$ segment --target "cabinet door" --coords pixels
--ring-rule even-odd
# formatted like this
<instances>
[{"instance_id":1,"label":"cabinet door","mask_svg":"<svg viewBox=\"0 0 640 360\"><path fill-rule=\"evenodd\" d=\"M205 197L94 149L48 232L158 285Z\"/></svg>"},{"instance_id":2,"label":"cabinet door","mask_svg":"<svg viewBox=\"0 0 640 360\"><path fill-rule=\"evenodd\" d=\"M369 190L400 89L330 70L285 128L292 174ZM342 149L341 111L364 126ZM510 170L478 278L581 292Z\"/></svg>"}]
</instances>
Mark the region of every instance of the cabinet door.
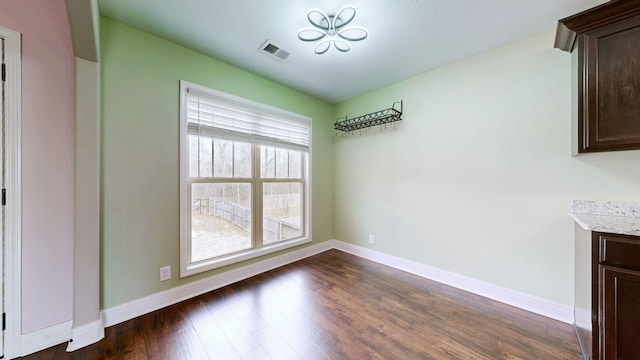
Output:
<instances>
[{"instance_id":1,"label":"cabinet door","mask_svg":"<svg viewBox=\"0 0 640 360\"><path fill-rule=\"evenodd\" d=\"M634 149L640 149L640 76L640 16L635 16L587 32L578 36L578 49L581 72L579 77L578 136L578 152L585 152Z\"/></svg>"},{"instance_id":2,"label":"cabinet door","mask_svg":"<svg viewBox=\"0 0 640 360\"><path fill-rule=\"evenodd\" d=\"M640 271L628 270L600 265L600 315L600 360L615 360L640 359L640 342L638 338L640 331L640 288Z\"/></svg>"}]
</instances>

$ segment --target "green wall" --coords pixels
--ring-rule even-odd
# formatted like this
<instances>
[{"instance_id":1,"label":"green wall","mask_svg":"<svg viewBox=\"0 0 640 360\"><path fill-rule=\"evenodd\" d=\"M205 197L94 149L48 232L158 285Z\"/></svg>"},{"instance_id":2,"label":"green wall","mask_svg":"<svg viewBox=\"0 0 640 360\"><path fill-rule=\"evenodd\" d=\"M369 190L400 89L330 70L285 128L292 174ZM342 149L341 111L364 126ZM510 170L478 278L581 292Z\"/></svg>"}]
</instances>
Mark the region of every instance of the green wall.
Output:
<instances>
[{"instance_id":1,"label":"green wall","mask_svg":"<svg viewBox=\"0 0 640 360\"><path fill-rule=\"evenodd\" d=\"M404 100L404 116L398 129L388 132L374 131L337 142L335 146L335 239L367 247L472 278L567 305L573 305L573 222L568 213L572 199L640 201L640 151L631 151L571 156L571 55L553 48L554 31L550 30L434 70L337 105L337 115L367 113L388 107L395 101ZM375 234L375 245L368 244L368 234Z\"/></svg>"},{"instance_id":2,"label":"green wall","mask_svg":"<svg viewBox=\"0 0 640 360\"><path fill-rule=\"evenodd\" d=\"M101 201L102 309L109 308L186 283L214 275L237 266L225 267L179 280L179 80L185 80L307 116L313 118L312 181L312 241L316 243L333 238L333 124L334 118L334 106L260 77L107 18L101 19L102 136ZM173 273L171 281L159 282L159 267L171 264Z\"/></svg>"},{"instance_id":3,"label":"green wall","mask_svg":"<svg viewBox=\"0 0 640 360\"><path fill-rule=\"evenodd\" d=\"M572 199L640 201L640 167L630 165L640 161L640 150L571 157L571 55L553 49L553 29L420 75L334 106L273 82L103 17L101 21L102 75L102 308L108 308L234 268L228 267L178 280L179 256L178 151L178 81L182 79L312 117L313 121L313 164L312 173L313 239L314 243L334 238L562 304L573 305L573 222L568 214ZM372 131L335 141L331 123L339 116L369 113L387 107L397 100L404 100L404 118L394 131ZM173 267L173 280L159 283L158 268L167 264ZM367 243L369 233L377 237L374 245Z\"/></svg>"}]
</instances>

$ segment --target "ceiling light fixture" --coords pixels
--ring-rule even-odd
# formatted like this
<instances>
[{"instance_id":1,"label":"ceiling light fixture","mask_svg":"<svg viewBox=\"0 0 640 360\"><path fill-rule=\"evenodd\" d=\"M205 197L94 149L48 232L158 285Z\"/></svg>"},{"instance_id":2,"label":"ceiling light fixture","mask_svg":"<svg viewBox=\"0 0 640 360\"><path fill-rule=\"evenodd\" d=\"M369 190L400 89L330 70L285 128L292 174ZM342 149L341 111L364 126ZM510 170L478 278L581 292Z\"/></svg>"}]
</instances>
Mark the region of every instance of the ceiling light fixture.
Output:
<instances>
[{"instance_id":1,"label":"ceiling light fixture","mask_svg":"<svg viewBox=\"0 0 640 360\"><path fill-rule=\"evenodd\" d=\"M332 45L340 52L347 52L351 50L350 42L360 41L368 38L368 30L361 26L353 26L347 27L353 20L356 15L356 8L352 5L346 5L338 10L335 15L329 15L317 8L310 9L307 13L307 18L313 27L306 27L299 30L297 35L300 40L307 42L317 42L313 49L314 53L320 55L326 53Z\"/></svg>"}]
</instances>

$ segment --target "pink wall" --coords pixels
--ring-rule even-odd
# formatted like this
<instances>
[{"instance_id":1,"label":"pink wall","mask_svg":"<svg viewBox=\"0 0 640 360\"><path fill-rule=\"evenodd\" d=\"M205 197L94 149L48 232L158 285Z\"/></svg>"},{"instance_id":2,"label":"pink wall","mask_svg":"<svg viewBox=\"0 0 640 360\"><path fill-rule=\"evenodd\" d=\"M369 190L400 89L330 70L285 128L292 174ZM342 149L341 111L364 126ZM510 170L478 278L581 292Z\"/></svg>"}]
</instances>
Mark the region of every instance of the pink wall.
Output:
<instances>
[{"instance_id":1,"label":"pink wall","mask_svg":"<svg viewBox=\"0 0 640 360\"><path fill-rule=\"evenodd\" d=\"M22 32L22 283L22 329L24 334L72 319L73 210L74 110L74 57L64 0L0 0L0 27Z\"/></svg>"}]
</instances>

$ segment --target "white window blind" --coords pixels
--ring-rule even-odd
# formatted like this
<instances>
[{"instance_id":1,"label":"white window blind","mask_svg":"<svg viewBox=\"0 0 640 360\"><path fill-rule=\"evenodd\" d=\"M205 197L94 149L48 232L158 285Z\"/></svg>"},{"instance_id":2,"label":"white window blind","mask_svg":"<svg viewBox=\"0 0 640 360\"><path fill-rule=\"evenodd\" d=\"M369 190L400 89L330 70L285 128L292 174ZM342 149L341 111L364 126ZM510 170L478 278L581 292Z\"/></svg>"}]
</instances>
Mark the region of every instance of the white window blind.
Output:
<instances>
[{"instance_id":1,"label":"white window blind","mask_svg":"<svg viewBox=\"0 0 640 360\"><path fill-rule=\"evenodd\" d=\"M248 105L246 100L241 104L235 102L233 98L219 96L190 86L186 93L186 116L188 123L188 133L214 137L220 137L232 140L247 141L268 145L277 146L306 151L309 151L311 129L309 121L294 114L276 109L270 109L261 104Z\"/></svg>"}]
</instances>

